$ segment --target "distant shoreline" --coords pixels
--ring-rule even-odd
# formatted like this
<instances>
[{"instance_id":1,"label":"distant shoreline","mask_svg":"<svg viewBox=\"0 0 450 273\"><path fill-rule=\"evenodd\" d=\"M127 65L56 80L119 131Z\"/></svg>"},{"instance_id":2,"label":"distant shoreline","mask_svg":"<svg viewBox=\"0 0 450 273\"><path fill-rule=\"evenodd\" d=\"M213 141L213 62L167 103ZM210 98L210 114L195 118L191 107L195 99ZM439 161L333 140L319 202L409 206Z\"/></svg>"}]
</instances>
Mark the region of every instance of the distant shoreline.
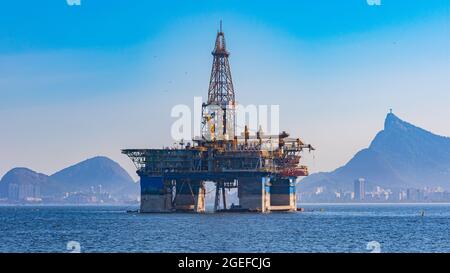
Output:
<instances>
[{"instance_id":1,"label":"distant shoreline","mask_svg":"<svg viewBox=\"0 0 450 273\"><path fill-rule=\"evenodd\" d=\"M302 203L298 204L298 208L302 208L302 206L318 206L322 205L331 206L377 206L404 205L408 206L413 205L450 205L450 202L420 202L410 203L412 202L406 203L408 202L402 203L398 202L396 203ZM127 203L119 204L60 204L14 204L0 203L0 207L126 207L124 206L133 207L139 207L139 203L133 204L125 204Z\"/></svg>"},{"instance_id":2,"label":"distant shoreline","mask_svg":"<svg viewBox=\"0 0 450 273\"><path fill-rule=\"evenodd\" d=\"M350 202L346 203L338 203L334 202L324 203L322 202L314 203L308 202L310 203L298 203L299 206L304 205L450 205L450 202L385 202L361 203L354 203Z\"/></svg>"},{"instance_id":3,"label":"distant shoreline","mask_svg":"<svg viewBox=\"0 0 450 273\"><path fill-rule=\"evenodd\" d=\"M128 204L124 203L120 204L112 204L114 203L106 204L60 204L56 203L52 204L41 204L37 203L21 204L16 204L0 203L0 207L99 207L106 206L111 207L115 206L120 207L129 206L138 207L139 205L138 203L134 204Z\"/></svg>"}]
</instances>

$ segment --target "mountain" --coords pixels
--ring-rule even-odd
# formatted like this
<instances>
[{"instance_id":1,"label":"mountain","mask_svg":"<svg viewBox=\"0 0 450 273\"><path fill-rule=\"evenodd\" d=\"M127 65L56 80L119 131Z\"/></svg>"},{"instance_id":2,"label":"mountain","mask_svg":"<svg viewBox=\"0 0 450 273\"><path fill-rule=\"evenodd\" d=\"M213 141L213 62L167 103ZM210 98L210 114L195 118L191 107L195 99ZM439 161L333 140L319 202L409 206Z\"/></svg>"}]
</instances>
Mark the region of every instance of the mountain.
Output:
<instances>
[{"instance_id":1,"label":"mountain","mask_svg":"<svg viewBox=\"0 0 450 273\"><path fill-rule=\"evenodd\" d=\"M134 184L134 182L130 175L116 162L106 157L98 156L81 162L72 166L66 168L50 176L50 178L58 182L67 191L89 191L92 187L96 188L101 184L102 190L113 193L118 193L122 189Z\"/></svg>"},{"instance_id":2,"label":"mountain","mask_svg":"<svg viewBox=\"0 0 450 273\"><path fill-rule=\"evenodd\" d=\"M67 192L72 193L76 192L89 195L95 192L98 193L105 192L109 193L116 198L120 198L132 195L139 196L139 184L134 182L128 173L117 163L106 157L94 157L64 169L50 176L36 172L26 168L15 168L6 173L0 181L0 198L12 201L17 201L29 198L49 198L52 200L60 200Z\"/></svg>"},{"instance_id":3,"label":"mountain","mask_svg":"<svg viewBox=\"0 0 450 273\"><path fill-rule=\"evenodd\" d=\"M331 172L317 173L303 179L299 186L299 192L313 192L320 188L328 192L353 190L353 181L361 177L366 179L367 184L366 189L377 186L391 189L435 187L439 186L450 190L450 138L436 135L402 120L390 112L386 117L383 130L376 135L369 147L360 151L345 165Z\"/></svg>"},{"instance_id":4,"label":"mountain","mask_svg":"<svg viewBox=\"0 0 450 273\"><path fill-rule=\"evenodd\" d=\"M0 181L0 198L8 198L13 200L17 200L21 199L26 194L33 197L39 196L43 196L52 195L60 192L59 186L46 175L41 173L36 172L27 168L14 168L5 174Z\"/></svg>"}]
</instances>

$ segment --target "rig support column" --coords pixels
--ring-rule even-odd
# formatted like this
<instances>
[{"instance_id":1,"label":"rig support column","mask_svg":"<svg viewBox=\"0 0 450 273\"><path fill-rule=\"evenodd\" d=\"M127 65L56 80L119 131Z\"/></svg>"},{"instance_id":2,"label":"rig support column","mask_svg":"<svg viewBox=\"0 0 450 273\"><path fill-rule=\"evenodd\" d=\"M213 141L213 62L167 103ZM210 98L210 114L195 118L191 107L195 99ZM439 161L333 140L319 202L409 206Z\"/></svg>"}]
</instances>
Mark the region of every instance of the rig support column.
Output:
<instances>
[{"instance_id":1,"label":"rig support column","mask_svg":"<svg viewBox=\"0 0 450 273\"><path fill-rule=\"evenodd\" d=\"M219 207L220 197L220 190L219 183L217 182L214 184L216 185L215 198L214 208L214 212L218 211Z\"/></svg>"},{"instance_id":2,"label":"rig support column","mask_svg":"<svg viewBox=\"0 0 450 273\"><path fill-rule=\"evenodd\" d=\"M170 212L173 210L171 196L172 198L171 190L170 186L164 181L163 177L157 176L149 177L151 176L141 176L140 182L141 190L141 201L140 212L144 213L159 212Z\"/></svg>"},{"instance_id":3,"label":"rig support column","mask_svg":"<svg viewBox=\"0 0 450 273\"><path fill-rule=\"evenodd\" d=\"M197 195L195 196L194 194L195 200L194 212L203 213L205 212L205 198L206 190L204 186L204 182L200 181L200 186L199 184Z\"/></svg>"},{"instance_id":4,"label":"rig support column","mask_svg":"<svg viewBox=\"0 0 450 273\"><path fill-rule=\"evenodd\" d=\"M268 177L255 176L257 177L248 177L240 178L239 181L238 189L239 205L244 209L251 211L267 212L270 211L270 187L267 185L270 181Z\"/></svg>"},{"instance_id":5,"label":"rig support column","mask_svg":"<svg viewBox=\"0 0 450 273\"><path fill-rule=\"evenodd\" d=\"M295 180L286 178L284 179L277 179L272 181L271 186L270 205L271 203L270 209L273 211L296 211L297 207L296 202L296 195Z\"/></svg>"},{"instance_id":6,"label":"rig support column","mask_svg":"<svg viewBox=\"0 0 450 273\"><path fill-rule=\"evenodd\" d=\"M226 196L225 185L226 184L222 183L222 191L223 205L223 209L225 210L227 209Z\"/></svg>"},{"instance_id":7,"label":"rig support column","mask_svg":"<svg viewBox=\"0 0 450 273\"><path fill-rule=\"evenodd\" d=\"M178 211L182 211L205 212L205 204L204 200L205 196L205 190L203 181L194 180L186 179L178 179L176 183L176 187L175 208Z\"/></svg>"}]
</instances>

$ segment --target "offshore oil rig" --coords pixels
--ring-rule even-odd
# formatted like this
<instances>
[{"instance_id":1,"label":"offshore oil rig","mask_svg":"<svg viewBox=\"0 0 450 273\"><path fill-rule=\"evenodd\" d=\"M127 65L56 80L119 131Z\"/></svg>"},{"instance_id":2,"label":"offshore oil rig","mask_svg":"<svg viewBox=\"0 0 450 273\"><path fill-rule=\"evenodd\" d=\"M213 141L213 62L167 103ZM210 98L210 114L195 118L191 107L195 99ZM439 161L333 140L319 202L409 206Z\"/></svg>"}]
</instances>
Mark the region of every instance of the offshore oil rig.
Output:
<instances>
[{"instance_id":1,"label":"offshore oil rig","mask_svg":"<svg viewBox=\"0 0 450 273\"><path fill-rule=\"evenodd\" d=\"M300 154L304 149L315 150L312 146L304 143L298 138L290 138L288 133L284 132L274 135L265 135L261 129L251 134L247 125L241 135L236 135L236 106L235 95L228 58L230 54L227 50L221 22L217 35L213 52L213 64L210 78L207 103L202 103L202 132L200 137L194 137L191 143L181 143L181 148L147 149L125 149L121 152L130 157L136 166L140 178L141 196L140 212L205 212L205 197L206 191L205 182L215 182L215 196L214 211L251 211L258 212L281 211L297 211L295 182L298 176L308 176L308 167L300 165ZM239 204L228 206L226 189L237 189Z\"/></svg>"}]
</instances>

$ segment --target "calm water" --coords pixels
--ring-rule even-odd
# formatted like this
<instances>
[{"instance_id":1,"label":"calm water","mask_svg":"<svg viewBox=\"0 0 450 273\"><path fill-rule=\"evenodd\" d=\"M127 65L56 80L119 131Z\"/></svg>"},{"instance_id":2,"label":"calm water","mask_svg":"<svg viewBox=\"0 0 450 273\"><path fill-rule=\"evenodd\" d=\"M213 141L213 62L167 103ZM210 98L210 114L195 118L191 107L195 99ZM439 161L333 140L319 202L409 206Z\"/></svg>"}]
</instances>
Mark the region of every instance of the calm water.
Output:
<instances>
[{"instance_id":1,"label":"calm water","mask_svg":"<svg viewBox=\"0 0 450 273\"><path fill-rule=\"evenodd\" d=\"M124 212L133 207L0 207L0 252L66 252L67 241L79 241L82 252L366 252L367 242L376 241L380 243L382 252L450 252L450 205L436 205L304 205L307 212L258 214L132 214ZM420 215L422 210L426 211L424 217Z\"/></svg>"}]
</instances>

